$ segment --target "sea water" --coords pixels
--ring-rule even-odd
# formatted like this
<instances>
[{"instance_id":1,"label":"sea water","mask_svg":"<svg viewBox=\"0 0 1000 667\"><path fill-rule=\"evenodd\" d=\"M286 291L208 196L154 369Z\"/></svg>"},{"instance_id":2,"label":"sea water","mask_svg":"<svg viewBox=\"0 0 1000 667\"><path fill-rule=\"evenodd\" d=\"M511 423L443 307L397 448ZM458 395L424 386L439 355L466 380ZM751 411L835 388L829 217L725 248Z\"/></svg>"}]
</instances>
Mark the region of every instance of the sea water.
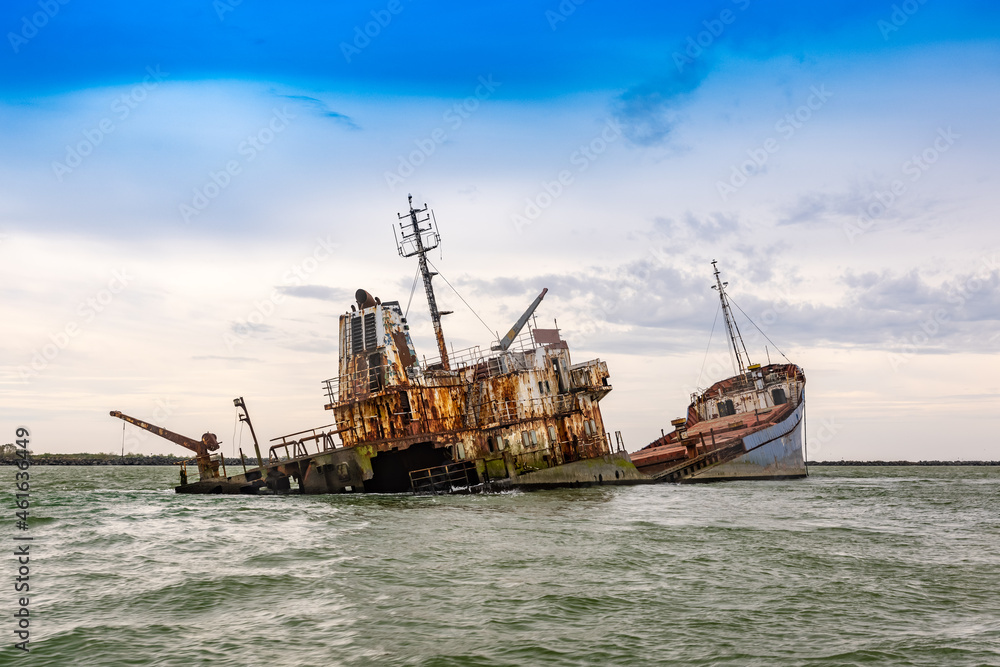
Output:
<instances>
[{"instance_id":1,"label":"sea water","mask_svg":"<svg viewBox=\"0 0 1000 667\"><path fill-rule=\"evenodd\" d=\"M0 468L9 513L6 543L12 552L15 536L30 536L30 654L14 649L16 558L7 557L0 663L39 666L230 665L1000 665L1000 469L968 467L814 468L805 480L598 488L469 496L196 496L174 494L175 467L49 467L31 468L31 506L27 531L14 528L13 468Z\"/></svg>"}]
</instances>

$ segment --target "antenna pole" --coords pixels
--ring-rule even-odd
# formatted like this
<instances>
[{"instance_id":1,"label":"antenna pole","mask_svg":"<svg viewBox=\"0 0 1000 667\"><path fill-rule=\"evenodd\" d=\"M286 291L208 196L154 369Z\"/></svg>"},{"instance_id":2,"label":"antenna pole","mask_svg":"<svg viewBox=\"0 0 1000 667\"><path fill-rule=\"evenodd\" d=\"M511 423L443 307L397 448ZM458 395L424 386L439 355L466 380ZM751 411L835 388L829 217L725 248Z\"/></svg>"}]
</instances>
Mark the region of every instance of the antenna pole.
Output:
<instances>
[{"instance_id":1,"label":"antenna pole","mask_svg":"<svg viewBox=\"0 0 1000 667\"><path fill-rule=\"evenodd\" d=\"M449 312L439 312L432 284L432 279L436 272L430 271L426 257L426 253L440 245L440 236L435 227L430 224L430 216L426 214L427 206L421 209L414 209L412 201L412 194L408 195L409 210L408 214L399 214L398 219L408 221L400 224L402 239L398 244L398 250L401 257L418 256L419 267L423 280L428 305L431 316L443 369L449 370L449 358L441 324L441 316ZM428 223L425 228L420 226L424 223ZM424 236L426 234L428 243L425 243ZM420 214L425 214L421 219Z\"/></svg>"},{"instance_id":2,"label":"antenna pole","mask_svg":"<svg viewBox=\"0 0 1000 667\"><path fill-rule=\"evenodd\" d=\"M738 374L743 375L746 371L746 367L750 361L744 342L732 314L727 296L725 292L725 287L729 284L721 282L720 273L717 267L717 261L713 260L711 263L714 269L714 275L716 279L716 285L712 287L719 292L723 313L731 344L735 357L738 368L734 369ZM746 358L746 363L744 363L744 355ZM742 346L742 354L740 349Z\"/></svg>"}]
</instances>

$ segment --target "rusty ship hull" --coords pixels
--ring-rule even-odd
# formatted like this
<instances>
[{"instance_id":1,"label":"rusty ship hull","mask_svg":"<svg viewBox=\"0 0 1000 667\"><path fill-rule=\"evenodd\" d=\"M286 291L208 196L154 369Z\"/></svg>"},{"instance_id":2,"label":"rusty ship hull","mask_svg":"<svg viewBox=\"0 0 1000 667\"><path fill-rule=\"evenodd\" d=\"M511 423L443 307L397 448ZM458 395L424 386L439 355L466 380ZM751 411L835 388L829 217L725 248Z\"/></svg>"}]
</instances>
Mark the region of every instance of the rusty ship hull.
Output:
<instances>
[{"instance_id":1,"label":"rusty ship hull","mask_svg":"<svg viewBox=\"0 0 1000 667\"><path fill-rule=\"evenodd\" d=\"M695 398L689 406L687 416L673 421L675 429L632 455L631 459L640 471L659 481L684 483L765 479L790 479L807 477L804 454L805 377L801 369L793 363L748 369L748 373L718 382Z\"/></svg>"},{"instance_id":2,"label":"rusty ship hull","mask_svg":"<svg viewBox=\"0 0 1000 667\"><path fill-rule=\"evenodd\" d=\"M717 262L713 260L715 283L711 288L717 290L730 346L728 351L734 364L735 375L713 384L703 391L693 393L685 416L670 421L674 429L632 455L632 460L639 470L657 481L672 482L702 482L735 480L800 478L808 475L804 455L805 375L801 368L794 363L761 365L752 363L740 330L732 312L726 288L729 283L722 281Z\"/></svg>"}]
</instances>

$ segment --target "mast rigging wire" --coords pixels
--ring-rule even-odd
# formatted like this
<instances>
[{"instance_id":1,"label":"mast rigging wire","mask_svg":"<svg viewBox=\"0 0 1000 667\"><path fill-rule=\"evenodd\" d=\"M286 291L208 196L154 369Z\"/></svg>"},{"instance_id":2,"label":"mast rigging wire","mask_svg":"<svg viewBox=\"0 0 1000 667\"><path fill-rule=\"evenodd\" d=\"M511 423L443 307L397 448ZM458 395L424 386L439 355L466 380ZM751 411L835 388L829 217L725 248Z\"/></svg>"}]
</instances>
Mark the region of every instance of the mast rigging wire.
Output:
<instances>
[{"instance_id":1,"label":"mast rigging wire","mask_svg":"<svg viewBox=\"0 0 1000 667\"><path fill-rule=\"evenodd\" d=\"M707 359L712 339L717 322L719 313L721 310L721 301L716 312L706 349L705 356L703 360L703 364L696 383L696 387L700 387L700 385Z\"/></svg>"},{"instance_id":2,"label":"mast rigging wire","mask_svg":"<svg viewBox=\"0 0 1000 667\"><path fill-rule=\"evenodd\" d=\"M460 299L479 320L491 335L494 335L493 331L478 314L468 303L457 290L437 268L428 259L428 264L436 271Z\"/></svg>"},{"instance_id":3,"label":"mast rigging wire","mask_svg":"<svg viewBox=\"0 0 1000 667\"><path fill-rule=\"evenodd\" d=\"M783 352L756 324L731 297L727 293L727 296L731 302L735 305L746 318L775 348L789 363L792 363Z\"/></svg>"},{"instance_id":4,"label":"mast rigging wire","mask_svg":"<svg viewBox=\"0 0 1000 667\"><path fill-rule=\"evenodd\" d=\"M411 287L411 291L408 302L406 310L404 313L404 318L408 317L408 312L412 303L419 274L420 269L418 265Z\"/></svg>"}]
</instances>

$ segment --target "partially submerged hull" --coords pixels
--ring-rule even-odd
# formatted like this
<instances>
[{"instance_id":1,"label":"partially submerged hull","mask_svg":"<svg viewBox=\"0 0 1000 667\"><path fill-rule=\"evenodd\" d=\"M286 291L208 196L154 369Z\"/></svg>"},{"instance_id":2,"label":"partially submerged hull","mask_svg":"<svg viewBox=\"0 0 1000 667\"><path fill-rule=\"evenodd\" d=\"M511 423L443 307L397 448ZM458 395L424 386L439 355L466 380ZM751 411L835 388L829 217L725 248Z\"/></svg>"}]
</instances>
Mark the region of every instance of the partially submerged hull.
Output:
<instances>
[{"instance_id":1,"label":"partially submerged hull","mask_svg":"<svg viewBox=\"0 0 1000 667\"><path fill-rule=\"evenodd\" d=\"M658 481L684 483L763 479L788 479L808 476L803 453L805 398L805 377L798 365L788 364L751 367L745 375L735 376L719 382L695 397L688 409L688 417L674 420L675 429L632 455L631 459L639 471Z\"/></svg>"},{"instance_id":2,"label":"partially submerged hull","mask_svg":"<svg viewBox=\"0 0 1000 667\"><path fill-rule=\"evenodd\" d=\"M686 482L726 481L760 479L791 479L804 477L808 475L803 455L803 426L802 417L804 410L804 401L793 412L780 422L749 434L742 439L746 453L693 474Z\"/></svg>"}]
</instances>

